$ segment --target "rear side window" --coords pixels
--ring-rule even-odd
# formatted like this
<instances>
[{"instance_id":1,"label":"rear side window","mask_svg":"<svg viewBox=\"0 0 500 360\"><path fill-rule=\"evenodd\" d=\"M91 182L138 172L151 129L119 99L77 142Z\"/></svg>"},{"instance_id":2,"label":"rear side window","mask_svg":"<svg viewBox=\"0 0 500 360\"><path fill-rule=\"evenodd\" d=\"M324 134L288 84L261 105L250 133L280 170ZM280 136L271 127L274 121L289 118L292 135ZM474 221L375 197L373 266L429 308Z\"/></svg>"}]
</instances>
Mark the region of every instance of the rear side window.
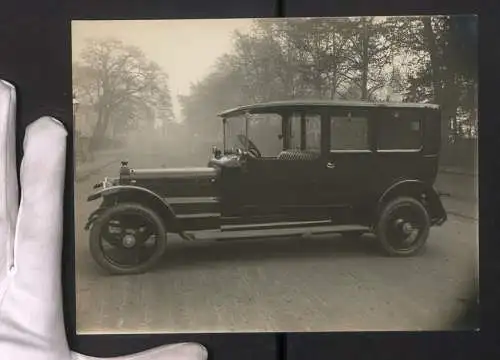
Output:
<instances>
[{"instance_id":1,"label":"rear side window","mask_svg":"<svg viewBox=\"0 0 500 360\"><path fill-rule=\"evenodd\" d=\"M381 117L379 121L378 138L378 150L419 150L422 146L422 129L423 123L420 115L410 111L406 111L394 110Z\"/></svg>"},{"instance_id":2,"label":"rear side window","mask_svg":"<svg viewBox=\"0 0 500 360\"><path fill-rule=\"evenodd\" d=\"M368 124L368 120L365 116L349 113L344 116L330 116L330 126L331 130L330 137L330 148L332 151L353 150L369 150Z\"/></svg>"}]
</instances>

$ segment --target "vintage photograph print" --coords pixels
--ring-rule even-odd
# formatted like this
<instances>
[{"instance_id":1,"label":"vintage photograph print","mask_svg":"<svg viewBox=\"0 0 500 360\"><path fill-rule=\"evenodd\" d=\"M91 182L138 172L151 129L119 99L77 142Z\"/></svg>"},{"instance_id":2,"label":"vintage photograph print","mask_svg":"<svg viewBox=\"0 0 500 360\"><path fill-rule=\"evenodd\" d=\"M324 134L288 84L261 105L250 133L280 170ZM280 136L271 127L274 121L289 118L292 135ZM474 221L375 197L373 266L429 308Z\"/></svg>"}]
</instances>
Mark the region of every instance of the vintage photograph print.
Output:
<instances>
[{"instance_id":1,"label":"vintage photograph print","mask_svg":"<svg viewBox=\"0 0 500 360\"><path fill-rule=\"evenodd\" d=\"M471 302L478 303L478 129L477 20L476 16L441 16L322 18L72 21L72 59L75 162L75 210L77 333L171 333L454 330L454 322Z\"/></svg>"}]
</instances>

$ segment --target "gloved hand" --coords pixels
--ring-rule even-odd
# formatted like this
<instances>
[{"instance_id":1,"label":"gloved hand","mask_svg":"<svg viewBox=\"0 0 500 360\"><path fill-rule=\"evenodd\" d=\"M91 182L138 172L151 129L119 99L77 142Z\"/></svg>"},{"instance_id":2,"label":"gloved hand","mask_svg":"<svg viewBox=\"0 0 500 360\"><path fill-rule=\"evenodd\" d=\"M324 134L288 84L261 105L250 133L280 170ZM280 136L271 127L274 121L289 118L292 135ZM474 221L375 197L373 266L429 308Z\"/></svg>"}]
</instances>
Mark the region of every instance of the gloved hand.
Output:
<instances>
[{"instance_id":1,"label":"gloved hand","mask_svg":"<svg viewBox=\"0 0 500 360\"><path fill-rule=\"evenodd\" d=\"M65 335L62 304L61 268L63 197L67 132L60 122L50 117L43 117L28 126L24 140L24 156L21 166L21 201L18 205L19 196L16 167L15 134L16 90L10 83L0 80L0 359L11 360L51 360L94 359L70 351ZM153 360L195 360L207 358L206 350L201 344L183 343L163 347L116 359Z\"/></svg>"}]
</instances>

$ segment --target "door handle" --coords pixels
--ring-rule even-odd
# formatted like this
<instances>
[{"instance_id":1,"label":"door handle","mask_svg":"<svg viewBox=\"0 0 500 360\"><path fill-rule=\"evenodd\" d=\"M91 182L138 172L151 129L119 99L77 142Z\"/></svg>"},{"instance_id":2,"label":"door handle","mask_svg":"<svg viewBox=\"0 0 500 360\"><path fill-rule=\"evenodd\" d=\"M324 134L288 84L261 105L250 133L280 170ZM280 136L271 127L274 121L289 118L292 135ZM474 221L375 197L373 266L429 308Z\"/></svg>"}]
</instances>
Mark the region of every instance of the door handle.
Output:
<instances>
[{"instance_id":1,"label":"door handle","mask_svg":"<svg viewBox=\"0 0 500 360\"><path fill-rule=\"evenodd\" d=\"M326 166L328 169L332 169L335 168L336 164L335 166L335 163L331 162L328 162Z\"/></svg>"}]
</instances>

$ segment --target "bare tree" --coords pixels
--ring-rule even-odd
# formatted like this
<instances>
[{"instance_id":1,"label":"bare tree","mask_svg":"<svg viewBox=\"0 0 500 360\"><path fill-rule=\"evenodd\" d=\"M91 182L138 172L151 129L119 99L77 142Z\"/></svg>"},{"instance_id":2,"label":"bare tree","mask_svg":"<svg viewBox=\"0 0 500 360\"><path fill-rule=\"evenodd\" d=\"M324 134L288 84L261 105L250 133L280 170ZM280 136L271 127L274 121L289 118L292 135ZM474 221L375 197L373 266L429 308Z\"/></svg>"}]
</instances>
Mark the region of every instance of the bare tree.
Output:
<instances>
[{"instance_id":1,"label":"bare tree","mask_svg":"<svg viewBox=\"0 0 500 360\"><path fill-rule=\"evenodd\" d=\"M155 121L148 116L153 108L163 116L165 121L170 121L173 117L170 94L168 86L168 77L157 64L147 59L141 50L135 47L126 45L120 41L112 39L104 40L89 40L81 55L81 61L74 64L74 86L79 96L81 101L91 105L95 111L97 119L90 143L92 150L100 147L112 122L127 121L138 118L143 121ZM123 116L126 109L131 115L126 120ZM124 124L111 127L116 129L128 127ZM141 113L141 117L133 116Z\"/></svg>"}]
</instances>

